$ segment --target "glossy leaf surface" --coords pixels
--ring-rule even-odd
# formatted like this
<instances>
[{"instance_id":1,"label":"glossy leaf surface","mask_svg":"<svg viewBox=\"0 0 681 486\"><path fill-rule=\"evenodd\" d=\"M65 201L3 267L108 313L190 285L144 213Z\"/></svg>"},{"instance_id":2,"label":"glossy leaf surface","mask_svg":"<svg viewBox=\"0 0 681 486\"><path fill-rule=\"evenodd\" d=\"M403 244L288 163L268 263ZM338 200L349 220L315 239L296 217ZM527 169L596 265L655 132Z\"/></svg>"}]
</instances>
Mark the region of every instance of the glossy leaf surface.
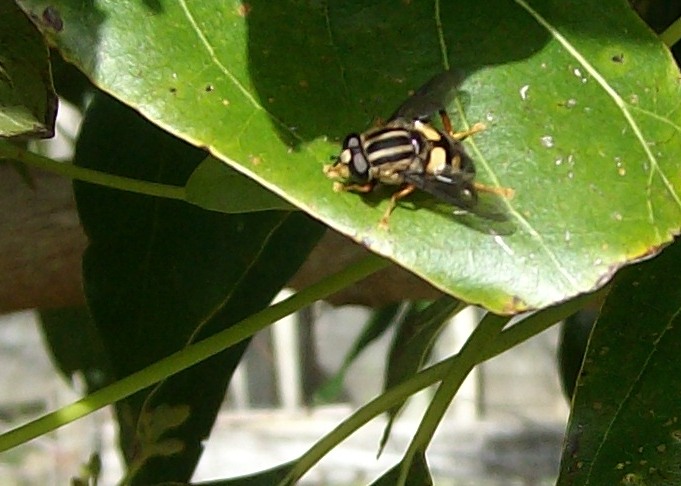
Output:
<instances>
[{"instance_id":1,"label":"glossy leaf surface","mask_svg":"<svg viewBox=\"0 0 681 486\"><path fill-rule=\"evenodd\" d=\"M298 207L377 252L392 259L452 295L505 314L545 306L603 285L621 265L651 253L670 241L681 225L681 94L678 71L669 53L624 2L497 0L451 4L439 1L268 2L257 0L248 3L104 1L95 4L59 0L52 3L65 23L61 32L45 31L53 43L99 85L179 137L202 147ZM514 189L515 197L500 202L508 220L504 225L473 215L461 215L421 193L398 204L387 231L377 228L391 191L382 191L367 197L334 193L321 171L346 133L363 130L392 114L410 93L436 74L457 66L466 67L469 74L449 108L458 129L483 121L488 130L463 142L477 164L479 182ZM42 2L22 0L18 3L34 14L42 9Z\"/></svg>"}]
</instances>

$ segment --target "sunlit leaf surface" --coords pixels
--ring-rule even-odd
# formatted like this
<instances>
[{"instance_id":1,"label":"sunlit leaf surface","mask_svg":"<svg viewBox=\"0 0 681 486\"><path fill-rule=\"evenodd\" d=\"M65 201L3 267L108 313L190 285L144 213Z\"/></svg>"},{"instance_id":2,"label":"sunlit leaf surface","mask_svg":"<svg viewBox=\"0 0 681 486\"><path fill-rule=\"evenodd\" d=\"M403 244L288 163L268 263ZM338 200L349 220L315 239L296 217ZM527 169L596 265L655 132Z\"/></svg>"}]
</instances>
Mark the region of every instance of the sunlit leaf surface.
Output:
<instances>
[{"instance_id":1,"label":"sunlit leaf surface","mask_svg":"<svg viewBox=\"0 0 681 486\"><path fill-rule=\"evenodd\" d=\"M503 313L545 306L602 285L621 265L648 254L670 241L681 224L681 135L679 74L667 50L630 10L626 2L496 0L452 3L439 1L217 2L114 0L93 2L51 1L64 23L62 31L45 30L56 46L99 85L173 133L200 146L290 202L379 253L385 255L453 295ZM421 193L398 204L387 231L377 228L390 191L364 196L334 193L321 171L347 133L365 129L389 115L427 80L449 68L464 66L469 74L449 108L458 129L483 121L488 130L466 140L465 146L477 164L480 182L514 189L514 198L500 201L508 220L501 223L471 214L463 215ZM33 15L45 7L41 1L22 0L18 2Z\"/></svg>"}]
</instances>

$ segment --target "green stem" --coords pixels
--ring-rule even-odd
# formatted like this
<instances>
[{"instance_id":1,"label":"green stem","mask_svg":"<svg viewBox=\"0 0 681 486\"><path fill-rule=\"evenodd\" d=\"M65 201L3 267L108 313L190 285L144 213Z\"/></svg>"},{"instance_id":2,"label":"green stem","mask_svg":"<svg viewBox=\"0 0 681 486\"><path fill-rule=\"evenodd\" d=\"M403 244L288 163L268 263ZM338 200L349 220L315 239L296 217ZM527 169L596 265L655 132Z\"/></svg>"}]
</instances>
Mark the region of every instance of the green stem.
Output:
<instances>
[{"instance_id":1,"label":"green stem","mask_svg":"<svg viewBox=\"0 0 681 486\"><path fill-rule=\"evenodd\" d=\"M670 48L676 44L681 38L681 17L674 22L663 32L659 36L662 41L666 46Z\"/></svg>"},{"instance_id":2,"label":"green stem","mask_svg":"<svg viewBox=\"0 0 681 486\"><path fill-rule=\"evenodd\" d=\"M382 413L402 403L408 397L442 379L451 365L458 359L458 354L426 369L418 373L408 380L388 390L359 409L311 447L304 455L299 458L285 479L280 482L278 486L284 486L297 484L301 477L308 471L329 452L358 429Z\"/></svg>"},{"instance_id":3,"label":"green stem","mask_svg":"<svg viewBox=\"0 0 681 486\"><path fill-rule=\"evenodd\" d=\"M558 305L547 308L528 317L506 329L484 350L481 362L492 358L504 352L519 343L542 332L555 323L561 321L594 302L601 302L612 287L609 285L589 294L584 294Z\"/></svg>"},{"instance_id":4,"label":"green stem","mask_svg":"<svg viewBox=\"0 0 681 486\"><path fill-rule=\"evenodd\" d=\"M285 479L280 482L278 486L285 486L294 484L329 452L372 419L398 405L417 392L442 380L453 367L460 366L461 357L459 353L417 373L411 378L385 392L359 409L316 443L298 459ZM583 295L562 304L548 308L531 315L505 330L477 356L476 365L497 356L545 330L569 316L589 303L601 298L608 289L602 289L596 293Z\"/></svg>"},{"instance_id":5,"label":"green stem","mask_svg":"<svg viewBox=\"0 0 681 486\"><path fill-rule=\"evenodd\" d=\"M186 200L184 187L149 182L110 174L73 165L69 163L59 162L14 145L6 140L0 140L0 159L7 159L12 160L75 180L92 183L106 187L146 195L178 200Z\"/></svg>"},{"instance_id":6,"label":"green stem","mask_svg":"<svg viewBox=\"0 0 681 486\"><path fill-rule=\"evenodd\" d=\"M371 255L340 272L325 278L321 281L302 290L285 300L269 307L245 319L232 327L183 349L159 361L148 367L120 380L69 405L0 435L0 452L10 449L76 420L152 385L200 362L249 337L272 323L344 288L387 266L389 262L375 255Z\"/></svg>"},{"instance_id":7,"label":"green stem","mask_svg":"<svg viewBox=\"0 0 681 486\"><path fill-rule=\"evenodd\" d=\"M458 354L458 360L451 364L426 411L422 420L404 456L401 466L400 476L397 485L405 485L414 459L418 454L424 454L455 395L466 378L479 361L486 347L496 339L510 319L510 316L500 316L490 313L485 316L475 329Z\"/></svg>"}]
</instances>

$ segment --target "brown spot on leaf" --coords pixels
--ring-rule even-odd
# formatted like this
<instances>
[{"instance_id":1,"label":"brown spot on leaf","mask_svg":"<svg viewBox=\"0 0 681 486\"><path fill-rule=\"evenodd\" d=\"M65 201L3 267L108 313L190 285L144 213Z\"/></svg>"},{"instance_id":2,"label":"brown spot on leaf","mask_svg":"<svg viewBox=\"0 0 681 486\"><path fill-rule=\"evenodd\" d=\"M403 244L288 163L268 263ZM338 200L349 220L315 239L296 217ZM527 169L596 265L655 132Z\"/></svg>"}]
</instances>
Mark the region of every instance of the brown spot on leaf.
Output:
<instances>
[{"instance_id":1,"label":"brown spot on leaf","mask_svg":"<svg viewBox=\"0 0 681 486\"><path fill-rule=\"evenodd\" d=\"M237 11L238 15L242 17L246 17L251 11L252 10L252 6L248 3L243 2L238 8Z\"/></svg>"},{"instance_id":2,"label":"brown spot on leaf","mask_svg":"<svg viewBox=\"0 0 681 486\"><path fill-rule=\"evenodd\" d=\"M507 315L520 313L529 310L529 305L520 297L516 295L511 297L511 301L506 304L503 309L502 314Z\"/></svg>"},{"instance_id":3,"label":"brown spot on leaf","mask_svg":"<svg viewBox=\"0 0 681 486\"><path fill-rule=\"evenodd\" d=\"M55 7L51 6L47 6L42 13L42 23L47 27L57 32L62 31L64 26L63 20L59 12Z\"/></svg>"}]
</instances>

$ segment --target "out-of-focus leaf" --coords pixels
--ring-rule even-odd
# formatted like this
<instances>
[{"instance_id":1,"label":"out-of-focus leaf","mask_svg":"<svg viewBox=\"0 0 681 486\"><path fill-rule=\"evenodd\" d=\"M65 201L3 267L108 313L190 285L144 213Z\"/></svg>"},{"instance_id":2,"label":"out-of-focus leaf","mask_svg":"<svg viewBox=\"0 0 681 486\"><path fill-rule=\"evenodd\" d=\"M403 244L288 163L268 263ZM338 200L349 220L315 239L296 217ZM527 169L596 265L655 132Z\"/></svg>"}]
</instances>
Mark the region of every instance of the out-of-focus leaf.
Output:
<instances>
[{"instance_id":1,"label":"out-of-focus leaf","mask_svg":"<svg viewBox=\"0 0 681 486\"><path fill-rule=\"evenodd\" d=\"M124 377L186 346L228 327L268 305L321 235L322 227L300 212L273 211L231 216L204 210L186 203L123 192L82 183L75 184L79 213L90 242L84 258L84 280L87 300L117 378ZM226 387L247 343L243 342L203 362L117 404L123 453L129 466L128 484L145 485L163 481L188 481L223 399ZM88 108L76 149L75 161L80 165L134 178L182 186L206 153L169 135L110 97L99 95Z\"/></svg>"},{"instance_id":2,"label":"out-of-focus leaf","mask_svg":"<svg viewBox=\"0 0 681 486\"><path fill-rule=\"evenodd\" d=\"M93 91L93 87L85 75L73 65L64 61L59 51L51 50L51 64L54 83L55 88L60 98L68 101L81 109L85 109L87 99L87 95Z\"/></svg>"},{"instance_id":3,"label":"out-of-focus leaf","mask_svg":"<svg viewBox=\"0 0 681 486\"><path fill-rule=\"evenodd\" d=\"M681 401L681 352L681 244L676 242L651 261L628 269L619 275L606 299L592 335L575 394L558 484L562 486L583 484L675 485L681 481Z\"/></svg>"},{"instance_id":4,"label":"out-of-focus leaf","mask_svg":"<svg viewBox=\"0 0 681 486\"><path fill-rule=\"evenodd\" d=\"M191 483L195 486L269 486L280 485L282 481L293 467L294 463L286 463L276 467L250 475L227 479L195 483Z\"/></svg>"},{"instance_id":5,"label":"out-of-focus leaf","mask_svg":"<svg viewBox=\"0 0 681 486\"><path fill-rule=\"evenodd\" d=\"M7 1L0 6L0 136L7 137L17 136L50 137L54 134L54 124L57 108L57 98L52 85L48 50L42 35L35 26L21 10L14 1Z\"/></svg>"},{"instance_id":6,"label":"out-of-focus leaf","mask_svg":"<svg viewBox=\"0 0 681 486\"><path fill-rule=\"evenodd\" d=\"M270 210L295 210L296 208L274 193L266 189L260 184L212 157L209 157L200 164L192 174L186 184L186 200L207 209L228 213L239 213Z\"/></svg>"},{"instance_id":7,"label":"out-of-focus leaf","mask_svg":"<svg viewBox=\"0 0 681 486\"><path fill-rule=\"evenodd\" d=\"M227 4L220 1L158 3L158 8L138 0L93 3L56 0L50 3L63 19L63 30L45 32L63 55L87 73L96 84L187 141L209 149L211 153L295 205L376 252L390 258L450 294L504 314L547 306L603 285L619 267L664 247L681 228L681 90L679 72L669 52L624 0L494 0L450 4L434 1L355 0L348 2L253 1ZM488 130L463 142L477 164L480 183L514 189L515 197L498 202L509 220L501 224L473 214L464 217L422 193L398 204L388 232L377 228L391 191L381 191L368 197L334 193L321 172L345 135L368 128L379 118L387 118L409 95L436 74L459 65L469 73L449 108L459 129L483 121ZM45 7L40 0L19 0L23 8L35 14Z\"/></svg>"},{"instance_id":8,"label":"out-of-focus leaf","mask_svg":"<svg viewBox=\"0 0 681 486\"><path fill-rule=\"evenodd\" d=\"M669 26L677 19L681 16L681 5L675 0L629 0L636 11L655 32L660 33Z\"/></svg>"},{"instance_id":9,"label":"out-of-focus leaf","mask_svg":"<svg viewBox=\"0 0 681 486\"><path fill-rule=\"evenodd\" d=\"M85 381L87 393L90 393L113 381L111 364L103 344L96 325L86 307L76 308L41 310L40 315L40 321L43 334L49 351L54 362L66 379L70 381L75 373L81 373Z\"/></svg>"},{"instance_id":10,"label":"out-of-focus leaf","mask_svg":"<svg viewBox=\"0 0 681 486\"><path fill-rule=\"evenodd\" d=\"M87 463L81 465L78 477L71 478L71 486L96 486L101 477L102 464L100 455L96 453L92 453Z\"/></svg>"},{"instance_id":11,"label":"out-of-focus leaf","mask_svg":"<svg viewBox=\"0 0 681 486\"><path fill-rule=\"evenodd\" d=\"M561 384L565 395L569 402L572 398L576 384L586 351L589 337L599 313L594 309L584 309L569 317L561 323L558 357Z\"/></svg>"},{"instance_id":12,"label":"out-of-focus leaf","mask_svg":"<svg viewBox=\"0 0 681 486\"><path fill-rule=\"evenodd\" d=\"M410 463L407 476L403 482L399 481L402 465L401 463L392 468L375 481L371 483L371 486L409 486L413 485L424 486L431 486L433 483L427 463L426 459L424 454L417 454Z\"/></svg>"},{"instance_id":13,"label":"out-of-focus leaf","mask_svg":"<svg viewBox=\"0 0 681 486\"><path fill-rule=\"evenodd\" d=\"M390 325L395 323L397 318L400 313L401 305L397 304L392 304L376 310L371 315L368 321L346 355L340 368L336 374L332 377L317 391L316 395L317 401L323 402L329 402L338 396L342 388L344 379L348 368L367 346L380 337L388 329Z\"/></svg>"},{"instance_id":14,"label":"out-of-focus leaf","mask_svg":"<svg viewBox=\"0 0 681 486\"><path fill-rule=\"evenodd\" d=\"M419 371L430 355L434 344L443 327L455 313L463 309L466 305L449 296L444 296L424 308L413 308L399 325L391 346L386 372L384 389L388 390L409 378ZM388 421L379 448L381 452L389 437L392 426L404 403L403 402L390 409L388 416Z\"/></svg>"},{"instance_id":15,"label":"out-of-focus leaf","mask_svg":"<svg viewBox=\"0 0 681 486\"><path fill-rule=\"evenodd\" d=\"M443 327L454 314L465 307L461 302L448 296L444 296L425 307L413 307L399 325L391 346L384 387L388 389L402 382L416 373L428 358L436 339Z\"/></svg>"}]
</instances>

